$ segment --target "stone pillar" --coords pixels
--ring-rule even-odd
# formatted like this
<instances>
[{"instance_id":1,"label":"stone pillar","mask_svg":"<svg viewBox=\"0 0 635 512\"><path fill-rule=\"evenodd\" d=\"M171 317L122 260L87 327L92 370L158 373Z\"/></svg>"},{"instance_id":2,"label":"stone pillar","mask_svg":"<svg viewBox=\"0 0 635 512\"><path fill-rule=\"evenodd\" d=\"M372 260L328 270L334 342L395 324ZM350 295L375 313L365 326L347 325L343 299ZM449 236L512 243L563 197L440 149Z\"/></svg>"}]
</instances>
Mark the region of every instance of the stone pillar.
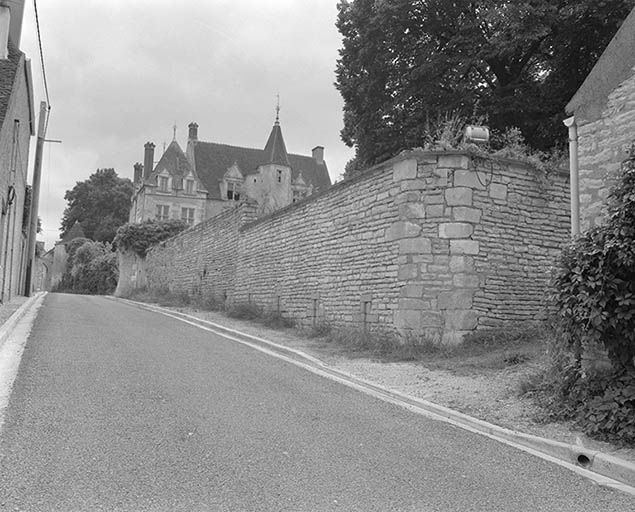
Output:
<instances>
[{"instance_id":1,"label":"stone pillar","mask_svg":"<svg viewBox=\"0 0 635 512\"><path fill-rule=\"evenodd\" d=\"M401 299L394 314L394 324L403 334L410 333L437 342L452 344L460 342L464 334L476 328L479 314L472 308L474 293L482 284L475 270L474 259L480 252L479 242L473 236L483 211L473 206L473 185L455 176L468 171L470 158L461 154L448 155L423 153L414 158L394 164L393 179L401 183L401 193L398 197L400 220L394 223L386 232L387 239L399 243L399 282Z\"/></svg>"}]
</instances>

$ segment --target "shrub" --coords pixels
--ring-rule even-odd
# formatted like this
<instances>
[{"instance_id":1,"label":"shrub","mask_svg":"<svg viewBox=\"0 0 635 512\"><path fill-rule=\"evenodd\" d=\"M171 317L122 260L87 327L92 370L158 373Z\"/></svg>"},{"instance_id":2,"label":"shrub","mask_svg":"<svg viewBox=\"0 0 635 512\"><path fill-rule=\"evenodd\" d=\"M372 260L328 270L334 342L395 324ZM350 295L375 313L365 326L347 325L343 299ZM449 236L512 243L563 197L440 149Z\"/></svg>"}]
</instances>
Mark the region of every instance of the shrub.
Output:
<instances>
[{"instance_id":1,"label":"shrub","mask_svg":"<svg viewBox=\"0 0 635 512\"><path fill-rule=\"evenodd\" d=\"M600 345L605 347L612 362L617 369L632 367L635 354L635 150L624 163L619 184L610 192L607 222L586 232L563 251L554 280L554 299L558 314L559 325L564 341L577 356L581 356L586 346Z\"/></svg>"},{"instance_id":2,"label":"shrub","mask_svg":"<svg viewBox=\"0 0 635 512\"><path fill-rule=\"evenodd\" d=\"M635 444L635 179L635 145L622 167L618 182L609 194L606 223L586 232L563 251L554 275L552 298L557 313L556 322L558 337L553 351L554 365L535 394L546 408L548 417L559 419L576 419L586 433L600 439ZM613 372L606 374L588 372L583 363L584 354L591 354L597 347L604 348L612 364Z\"/></svg>"},{"instance_id":3,"label":"shrub","mask_svg":"<svg viewBox=\"0 0 635 512\"><path fill-rule=\"evenodd\" d=\"M118 278L118 266L117 257L108 243L95 242L84 238L76 238L67 245L67 262L65 271L60 282L55 290L73 293L96 294L108 294L113 292L116 287Z\"/></svg>"},{"instance_id":4,"label":"shrub","mask_svg":"<svg viewBox=\"0 0 635 512\"><path fill-rule=\"evenodd\" d=\"M178 220L169 220L163 221L151 220L147 220L141 223L129 223L122 226L118 229L113 243L118 249L132 251L141 257L145 257L146 253L152 246L176 235L188 227L185 222Z\"/></svg>"}]
</instances>

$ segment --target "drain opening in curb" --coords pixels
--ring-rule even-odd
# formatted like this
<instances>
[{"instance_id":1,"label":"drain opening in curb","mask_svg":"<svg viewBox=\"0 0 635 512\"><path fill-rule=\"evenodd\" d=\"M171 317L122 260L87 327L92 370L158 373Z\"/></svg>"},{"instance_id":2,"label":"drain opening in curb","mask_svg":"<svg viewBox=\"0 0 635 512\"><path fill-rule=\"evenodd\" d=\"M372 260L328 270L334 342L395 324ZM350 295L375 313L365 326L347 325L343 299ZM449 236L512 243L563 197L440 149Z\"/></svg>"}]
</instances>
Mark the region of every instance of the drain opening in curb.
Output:
<instances>
[{"instance_id":1,"label":"drain opening in curb","mask_svg":"<svg viewBox=\"0 0 635 512\"><path fill-rule=\"evenodd\" d=\"M589 466L591 464L591 460L587 456L583 454L579 454L577 458L577 463L582 466L585 467Z\"/></svg>"}]
</instances>

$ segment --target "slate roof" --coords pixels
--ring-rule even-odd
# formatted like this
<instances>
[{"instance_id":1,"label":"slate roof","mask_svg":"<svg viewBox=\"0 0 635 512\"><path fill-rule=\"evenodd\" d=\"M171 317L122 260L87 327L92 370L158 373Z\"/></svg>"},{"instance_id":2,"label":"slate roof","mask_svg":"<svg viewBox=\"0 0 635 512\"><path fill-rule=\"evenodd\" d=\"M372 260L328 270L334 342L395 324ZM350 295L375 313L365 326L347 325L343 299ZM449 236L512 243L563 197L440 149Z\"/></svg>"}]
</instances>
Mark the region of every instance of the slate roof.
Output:
<instances>
[{"instance_id":1,"label":"slate roof","mask_svg":"<svg viewBox=\"0 0 635 512\"><path fill-rule=\"evenodd\" d=\"M183 151L176 140L174 140L169 145L154 168L153 173L157 173L166 170L172 175L178 177L182 177L194 172L191 165Z\"/></svg>"},{"instance_id":2,"label":"slate roof","mask_svg":"<svg viewBox=\"0 0 635 512\"><path fill-rule=\"evenodd\" d=\"M288 156L279 123L276 121L265 146L264 151L264 160L261 164L275 164L287 166L290 166Z\"/></svg>"},{"instance_id":3,"label":"slate roof","mask_svg":"<svg viewBox=\"0 0 635 512\"><path fill-rule=\"evenodd\" d=\"M621 26L583 83L570 101L566 106L566 112L589 121L599 118L609 95L617 86L632 75L635 64L635 9L633 9Z\"/></svg>"},{"instance_id":4,"label":"slate roof","mask_svg":"<svg viewBox=\"0 0 635 512\"><path fill-rule=\"evenodd\" d=\"M0 128L3 124L8 108L17 72L21 68L20 64L24 55L21 51L17 50L10 42L8 48L8 59L0 59Z\"/></svg>"},{"instance_id":5,"label":"slate roof","mask_svg":"<svg viewBox=\"0 0 635 512\"><path fill-rule=\"evenodd\" d=\"M287 154L280 126L276 124L273 128L264 150L234 146L210 142L190 141L194 146L194 156L196 172L198 177L206 187L210 198L220 199L220 193L219 184L227 170L236 162L243 175L254 173L260 165L271 163L291 166L292 181L296 180L301 171L304 182L313 186L313 192L323 191L330 187L331 182L325 162L319 164L313 157L294 154ZM285 155L288 163L283 163Z\"/></svg>"}]
</instances>

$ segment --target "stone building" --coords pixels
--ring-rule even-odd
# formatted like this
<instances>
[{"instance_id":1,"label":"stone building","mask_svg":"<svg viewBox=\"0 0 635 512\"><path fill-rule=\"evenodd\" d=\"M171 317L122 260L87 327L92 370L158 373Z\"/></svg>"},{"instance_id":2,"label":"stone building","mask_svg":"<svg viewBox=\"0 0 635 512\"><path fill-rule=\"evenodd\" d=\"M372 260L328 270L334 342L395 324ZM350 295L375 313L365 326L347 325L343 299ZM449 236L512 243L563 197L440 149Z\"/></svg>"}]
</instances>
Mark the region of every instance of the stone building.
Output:
<instances>
[{"instance_id":1,"label":"stone building","mask_svg":"<svg viewBox=\"0 0 635 512\"><path fill-rule=\"evenodd\" d=\"M19 49L24 0L0 1L0 302L10 301L12 296L24 292L28 242L26 224L25 199L28 193L27 188L28 161L30 138L34 133L35 124L32 83L30 63Z\"/></svg>"},{"instance_id":2,"label":"stone building","mask_svg":"<svg viewBox=\"0 0 635 512\"><path fill-rule=\"evenodd\" d=\"M570 127L570 135L575 144L577 138L577 155L579 162L580 211L581 228L585 229L598 223L602 216L602 208L610 187L612 179L627 155L627 151L635 137L635 9L626 19L582 85L565 108L572 117L566 121ZM574 162L576 155L571 155Z\"/></svg>"},{"instance_id":3,"label":"stone building","mask_svg":"<svg viewBox=\"0 0 635 512\"><path fill-rule=\"evenodd\" d=\"M267 214L330 187L331 183L324 157L324 148L320 146L313 148L311 156L291 154L287 152L278 116L263 150L202 141L198 140L198 124L190 123L186 153L174 139L155 166L154 162L154 143L148 142L145 146L144 164L135 164L134 184L135 188L130 215L130 222L140 222L147 219L181 219L193 225L215 216L247 199L255 200L260 214Z\"/></svg>"}]
</instances>

